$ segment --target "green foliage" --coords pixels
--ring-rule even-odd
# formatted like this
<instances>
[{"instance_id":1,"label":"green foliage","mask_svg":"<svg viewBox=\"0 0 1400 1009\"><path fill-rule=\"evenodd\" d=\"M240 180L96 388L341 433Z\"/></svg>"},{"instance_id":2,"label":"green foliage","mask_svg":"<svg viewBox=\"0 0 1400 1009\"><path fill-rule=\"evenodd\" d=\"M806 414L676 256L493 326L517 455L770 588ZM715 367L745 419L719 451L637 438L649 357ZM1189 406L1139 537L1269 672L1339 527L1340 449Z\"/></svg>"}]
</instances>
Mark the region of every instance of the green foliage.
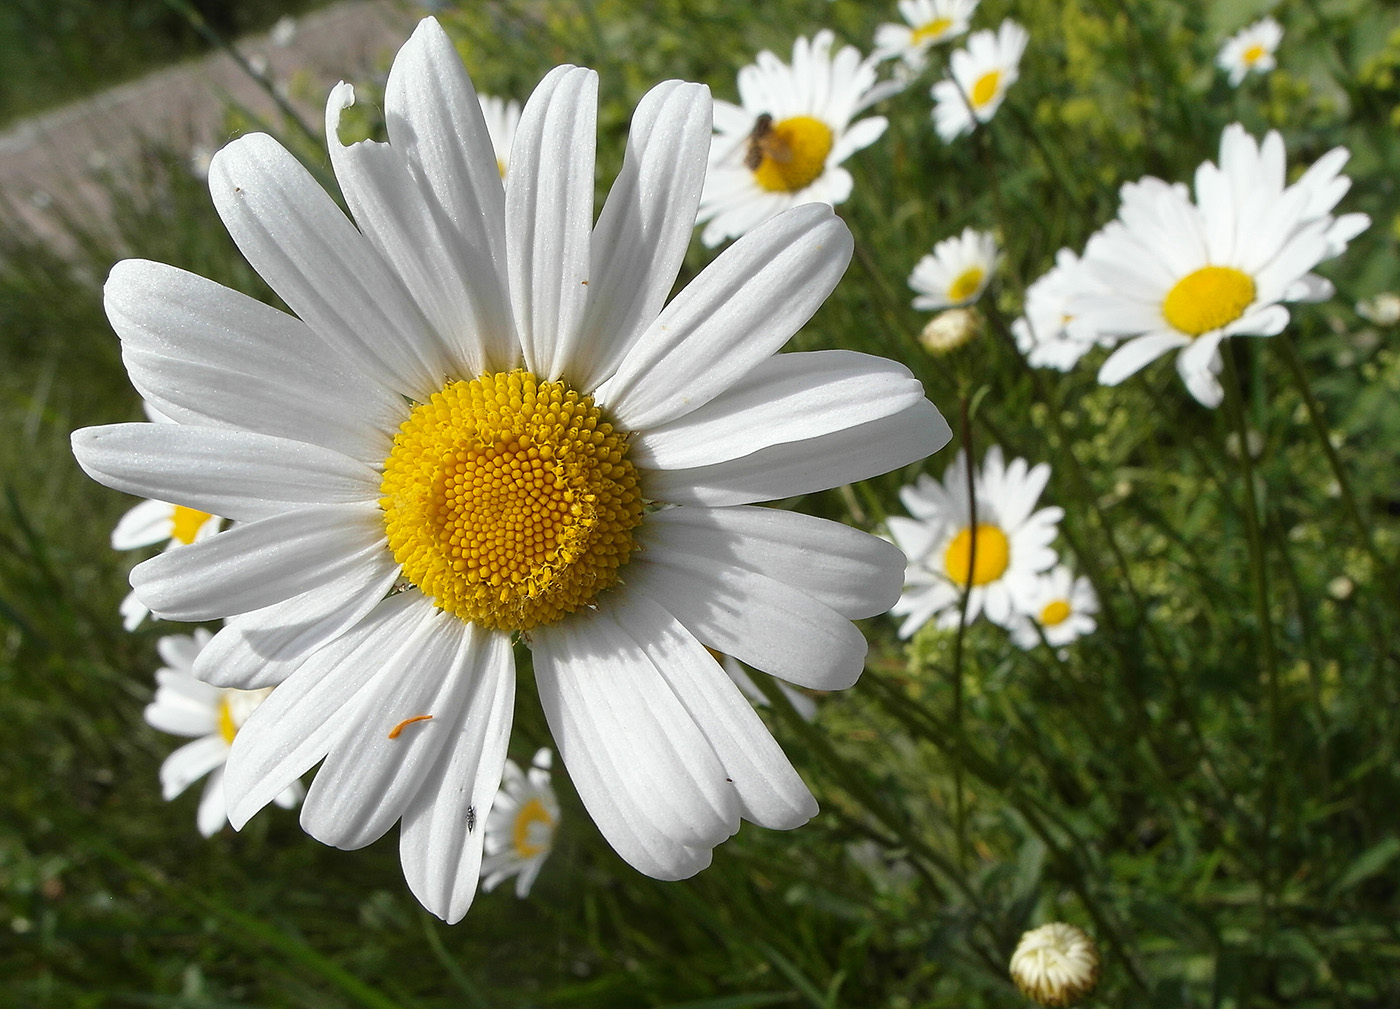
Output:
<instances>
[{"instance_id":1,"label":"green foliage","mask_svg":"<svg viewBox=\"0 0 1400 1009\"><path fill-rule=\"evenodd\" d=\"M1019 1004L1005 965L1021 931L1056 918L1084 926L1104 951L1104 979L1091 1004L1137 1006L1363 1006L1400 1004L1398 743L1400 370L1396 327L1361 322L1349 305L1399 284L1394 189L1400 166L1394 123L1400 16L1363 0L1326 0L1275 9L1286 30L1279 71L1230 89L1212 63L1222 36L1264 12L1257 2L1190 7L1158 0L986 0L974 28L1014 16L1032 31L1020 79L988 127L946 146L929 129L927 90L939 66L875 111L891 118L886 137L851 159L855 193L840 209L858 244L850 273L792 347L849 347L904 360L950 419L968 402L973 455L993 444L1054 469L1044 501L1065 508L1060 553L1093 580L1103 605L1098 632L1062 650L1021 650L985 621L957 635L928 627L901 643L888 617L864 622L872 652L860 685L822 700L809 725L773 690L770 723L824 807L812 824L786 835L746 826L694 880L665 884L639 876L610 851L560 774L565 828L530 900L483 894L464 923L450 929L421 912L402 884L393 836L352 854L318 846L278 809L204 843L193 830L194 796L161 802L155 772L173 743L142 724L160 625L124 634L115 615L128 563L106 541L127 502L84 479L66 449L70 429L139 415L101 308L100 279L122 254L171 262L276 303L235 252L182 159L151 156L141 186L118 194L111 230L72 226L79 251L66 261L12 228L0 241L0 407L9 436L0 445L0 719L8 733L0 782L0 1000L31 1006L348 1006L987 1007ZM1066 375L1028 370L1006 332L1030 281L1115 214L1118 184L1148 174L1186 183L1233 120L1283 131L1293 167L1345 144L1355 184L1342 209L1370 212L1376 224L1326 269L1340 294L1321 306L1298 305L1285 337L1227 343L1242 412L1200 408L1165 363L1114 389L1095 384L1096 356ZM861 47L895 6L791 0L472 4L443 14L481 91L523 99L549 66L569 60L600 70L599 197L618 168L632 106L656 80L687 77L735 101L734 72L765 46L786 57L793 37L829 25ZM923 352L904 279L929 246L968 225L998 230L1007 264L984 302L988 333L944 358ZM792 505L875 530L916 472L942 473L953 446L923 465ZM524 652L513 755L549 741ZM361 92L350 132L378 132L372 81ZM1262 450L1245 468L1237 422L1257 433ZM325 156L288 130L307 163L324 174ZM681 285L714 256L694 245Z\"/></svg>"}]
</instances>

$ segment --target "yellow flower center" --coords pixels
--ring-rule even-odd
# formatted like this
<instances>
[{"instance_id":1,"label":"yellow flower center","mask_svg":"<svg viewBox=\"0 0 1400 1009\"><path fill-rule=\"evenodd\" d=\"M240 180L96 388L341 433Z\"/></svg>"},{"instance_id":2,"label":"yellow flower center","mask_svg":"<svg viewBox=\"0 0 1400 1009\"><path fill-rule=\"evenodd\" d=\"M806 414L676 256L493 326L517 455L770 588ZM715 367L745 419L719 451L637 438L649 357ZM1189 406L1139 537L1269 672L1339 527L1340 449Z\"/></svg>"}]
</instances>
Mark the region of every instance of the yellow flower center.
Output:
<instances>
[{"instance_id":1,"label":"yellow flower center","mask_svg":"<svg viewBox=\"0 0 1400 1009\"><path fill-rule=\"evenodd\" d=\"M1231 267L1205 266L1187 275L1173 286L1164 299L1162 309L1166 321L1179 332L1194 337L1220 329L1241 317L1255 298L1254 280L1246 273Z\"/></svg>"},{"instance_id":2,"label":"yellow flower center","mask_svg":"<svg viewBox=\"0 0 1400 1009\"><path fill-rule=\"evenodd\" d=\"M955 303L966 301L974 297L978 292L986 275L985 270L979 266L973 266L968 268L956 277L948 289L947 297L950 302Z\"/></svg>"},{"instance_id":3,"label":"yellow flower center","mask_svg":"<svg viewBox=\"0 0 1400 1009\"><path fill-rule=\"evenodd\" d=\"M926 42L936 41L947 32L953 23L952 18L942 17L928 22L916 29L912 34L911 45L920 45Z\"/></svg>"},{"instance_id":4,"label":"yellow flower center","mask_svg":"<svg viewBox=\"0 0 1400 1009\"><path fill-rule=\"evenodd\" d=\"M1071 615L1071 608L1067 600L1058 599L1049 603L1042 609L1039 620L1042 625L1048 627L1055 626L1066 620Z\"/></svg>"},{"instance_id":5,"label":"yellow flower center","mask_svg":"<svg viewBox=\"0 0 1400 1009\"><path fill-rule=\"evenodd\" d=\"M220 734L227 744L232 745L239 727L236 723L230 707L230 693L225 693L219 700L217 708L217 721Z\"/></svg>"},{"instance_id":6,"label":"yellow flower center","mask_svg":"<svg viewBox=\"0 0 1400 1009\"><path fill-rule=\"evenodd\" d=\"M979 109L991 102L996 96L1002 75L1000 70L993 70L981 76L974 84L969 94L969 98L974 108Z\"/></svg>"},{"instance_id":7,"label":"yellow flower center","mask_svg":"<svg viewBox=\"0 0 1400 1009\"><path fill-rule=\"evenodd\" d=\"M593 601L597 594L614 584L633 547L632 531L641 521L643 504L633 464L626 460L627 437L602 420L597 406L561 381L542 382L529 372L521 370L452 382L414 409L401 427L385 465L381 489L388 543L406 578L448 613L492 629L519 631L554 622Z\"/></svg>"},{"instance_id":8,"label":"yellow flower center","mask_svg":"<svg viewBox=\"0 0 1400 1009\"><path fill-rule=\"evenodd\" d=\"M752 169L756 181L765 191L796 192L806 188L822 174L834 141L832 130L824 122L809 116L798 116L783 120L764 129L756 129L750 141L752 150L758 153L760 158Z\"/></svg>"},{"instance_id":9,"label":"yellow flower center","mask_svg":"<svg viewBox=\"0 0 1400 1009\"><path fill-rule=\"evenodd\" d=\"M971 528L964 528L955 536L945 551L944 563L947 576L958 585L982 586L1001 577L1009 565L1009 541L1004 532L994 524L982 523L977 526L975 541L975 560L973 556L974 536Z\"/></svg>"},{"instance_id":10,"label":"yellow flower center","mask_svg":"<svg viewBox=\"0 0 1400 1009\"><path fill-rule=\"evenodd\" d=\"M1263 45L1255 44L1245 50L1241 57L1246 66L1252 66L1266 53Z\"/></svg>"},{"instance_id":11,"label":"yellow flower center","mask_svg":"<svg viewBox=\"0 0 1400 1009\"><path fill-rule=\"evenodd\" d=\"M512 841L517 856L522 859L532 858L548 850L548 843L536 843L542 840L537 831L532 835L531 827L539 823L552 830L554 821L538 797L534 797L522 806L517 814L513 828Z\"/></svg>"},{"instance_id":12,"label":"yellow flower center","mask_svg":"<svg viewBox=\"0 0 1400 1009\"><path fill-rule=\"evenodd\" d=\"M176 505L173 510L173 526L171 539L182 544L189 544L193 543L200 529L212 516L208 513L191 508Z\"/></svg>"},{"instance_id":13,"label":"yellow flower center","mask_svg":"<svg viewBox=\"0 0 1400 1009\"><path fill-rule=\"evenodd\" d=\"M250 690L228 689L223 692L217 704L216 720L219 733L227 745L232 745L239 730L256 708L264 701L274 688L269 687Z\"/></svg>"}]
</instances>

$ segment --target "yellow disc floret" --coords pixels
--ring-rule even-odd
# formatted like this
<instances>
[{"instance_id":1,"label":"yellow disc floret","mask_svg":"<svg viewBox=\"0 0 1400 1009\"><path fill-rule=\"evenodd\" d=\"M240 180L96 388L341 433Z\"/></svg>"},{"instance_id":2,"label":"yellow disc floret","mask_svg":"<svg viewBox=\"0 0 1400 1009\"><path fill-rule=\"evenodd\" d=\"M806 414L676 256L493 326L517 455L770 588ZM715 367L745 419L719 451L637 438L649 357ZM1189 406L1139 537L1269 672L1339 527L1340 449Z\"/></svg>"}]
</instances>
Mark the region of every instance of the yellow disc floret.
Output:
<instances>
[{"instance_id":1,"label":"yellow disc floret","mask_svg":"<svg viewBox=\"0 0 1400 1009\"><path fill-rule=\"evenodd\" d=\"M512 832L512 845L518 857L522 859L530 859L548 850L548 839L552 833L554 820L538 797L533 797L519 809L514 822ZM543 830L533 829L537 825L543 826Z\"/></svg>"},{"instance_id":2,"label":"yellow disc floret","mask_svg":"<svg viewBox=\"0 0 1400 1009\"><path fill-rule=\"evenodd\" d=\"M519 370L450 383L413 411L401 427L385 465L381 489L388 543L406 578L449 613L493 629L519 631L552 622L592 602L597 594L614 584L633 547L632 531L640 522L643 505L634 468L626 458L627 437L602 420L592 400L561 381L542 382L529 372Z\"/></svg>"},{"instance_id":3,"label":"yellow disc floret","mask_svg":"<svg viewBox=\"0 0 1400 1009\"><path fill-rule=\"evenodd\" d=\"M940 17L926 23L914 30L911 39L911 44L916 46L927 42L931 43L942 38L953 25L952 18Z\"/></svg>"},{"instance_id":4,"label":"yellow disc floret","mask_svg":"<svg viewBox=\"0 0 1400 1009\"><path fill-rule=\"evenodd\" d=\"M975 559L973 555L974 537L971 528L963 528L946 547L944 560L945 570L950 580L959 585L967 585L970 581L972 586L981 586L1001 578L1009 565L1009 541L1004 532L996 525L985 523L977 525L975 541Z\"/></svg>"},{"instance_id":5,"label":"yellow disc floret","mask_svg":"<svg viewBox=\"0 0 1400 1009\"><path fill-rule=\"evenodd\" d=\"M1056 626L1068 619L1072 611L1069 602L1064 599L1056 599L1044 606L1039 617L1039 622L1044 626L1049 627Z\"/></svg>"},{"instance_id":6,"label":"yellow disc floret","mask_svg":"<svg viewBox=\"0 0 1400 1009\"><path fill-rule=\"evenodd\" d=\"M195 541L201 528L213 517L208 513L191 508L177 505L173 507L171 539L179 543L188 545Z\"/></svg>"},{"instance_id":7,"label":"yellow disc floret","mask_svg":"<svg viewBox=\"0 0 1400 1009\"><path fill-rule=\"evenodd\" d=\"M761 158L752 172L759 186L768 191L797 192L804 189L822 175L834 141L833 131L824 122L809 116L796 116L781 121L757 132L751 141Z\"/></svg>"},{"instance_id":8,"label":"yellow disc floret","mask_svg":"<svg viewBox=\"0 0 1400 1009\"><path fill-rule=\"evenodd\" d=\"M958 275L949 286L947 293L947 298L950 303L957 304L973 298L980 290L987 273L981 266L971 266Z\"/></svg>"},{"instance_id":9,"label":"yellow disc floret","mask_svg":"<svg viewBox=\"0 0 1400 1009\"><path fill-rule=\"evenodd\" d=\"M1179 280L1163 299L1162 312L1167 322L1180 332L1193 338L1222 328L1240 318L1254 300L1256 291L1254 280L1248 274L1231 267L1207 266L1196 270Z\"/></svg>"},{"instance_id":10,"label":"yellow disc floret","mask_svg":"<svg viewBox=\"0 0 1400 1009\"><path fill-rule=\"evenodd\" d=\"M969 99L974 109L980 109L990 103L997 96L1002 73L998 70L992 70L981 76L974 84L969 95Z\"/></svg>"}]
</instances>

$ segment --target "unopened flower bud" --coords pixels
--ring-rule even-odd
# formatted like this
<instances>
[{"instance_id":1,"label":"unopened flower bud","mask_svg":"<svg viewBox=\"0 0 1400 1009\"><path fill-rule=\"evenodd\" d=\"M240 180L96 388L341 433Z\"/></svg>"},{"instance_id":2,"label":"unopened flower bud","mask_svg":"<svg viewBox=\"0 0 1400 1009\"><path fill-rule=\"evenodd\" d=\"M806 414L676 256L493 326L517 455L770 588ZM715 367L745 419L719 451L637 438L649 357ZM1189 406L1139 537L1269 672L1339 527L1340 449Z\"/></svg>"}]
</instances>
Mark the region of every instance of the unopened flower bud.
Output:
<instances>
[{"instance_id":1,"label":"unopened flower bud","mask_svg":"<svg viewBox=\"0 0 1400 1009\"><path fill-rule=\"evenodd\" d=\"M935 355L945 354L963 345L981 334L984 320L975 308L954 308L941 312L932 318L919 335L919 341L926 350Z\"/></svg>"},{"instance_id":2,"label":"unopened flower bud","mask_svg":"<svg viewBox=\"0 0 1400 1009\"><path fill-rule=\"evenodd\" d=\"M1063 922L1054 922L1039 927L1023 935L1010 961L1010 975L1023 994L1044 1007L1067 1007L1073 1005L1093 990L1099 980L1099 955L1093 940L1081 929Z\"/></svg>"}]
</instances>

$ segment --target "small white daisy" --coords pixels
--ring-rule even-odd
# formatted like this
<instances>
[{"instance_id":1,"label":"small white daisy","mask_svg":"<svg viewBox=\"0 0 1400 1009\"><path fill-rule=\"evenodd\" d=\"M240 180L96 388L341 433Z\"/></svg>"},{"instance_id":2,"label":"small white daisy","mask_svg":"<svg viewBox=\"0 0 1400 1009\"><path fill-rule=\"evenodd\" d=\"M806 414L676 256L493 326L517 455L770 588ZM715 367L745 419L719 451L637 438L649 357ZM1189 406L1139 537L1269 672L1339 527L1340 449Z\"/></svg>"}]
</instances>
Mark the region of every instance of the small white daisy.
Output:
<instances>
[{"instance_id":1,"label":"small white daisy","mask_svg":"<svg viewBox=\"0 0 1400 1009\"><path fill-rule=\"evenodd\" d=\"M525 772L512 760L506 759L502 782L489 813L485 827L484 855L481 867L481 889L487 893L508 877L516 876L515 893L520 898L526 897L551 851L560 816L558 803L551 782L552 750L542 747L535 753L529 771Z\"/></svg>"},{"instance_id":2,"label":"small white daisy","mask_svg":"<svg viewBox=\"0 0 1400 1009\"><path fill-rule=\"evenodd\" d=\"M950 57L950 77L935 84L930 92L936 103L932 113L936 131L945 142L950 142L961 134L972 132L978 122L985 123L995 115L1009 88L1019 77L1019 62L1029 39L1028 31L1009 19L1003 21L996 33L985 29L969 36L966 48L955 50Z\"/></svg>"},{"instance_id":3,"label":"small white daisy","mask_svg":"<svg viewBox=\"0 0 1400 1009\"><path fill-rule=\"evenodd\" d=\"M1069 312L1068 305L1071 298L1082 293L1087 281L1079 269L1079 257L1069 249L1061 249L1056 256L1055 266L1027 288L1024 314L1011 325L1019 348L1032 366L1053 368L1066 373L1094 346L1112 346L1114 339L1099 333Z\"/></svg>"},{"instance_id":4,"label":"small white daisy","mask_svg":"<svg viewBox=\"0 0 1400 1009\"><path fill-rule=\"evenodd\" d=\"M1093 632L1097 625L1093 616L1099 609L1098 599L1087 577L1075 578L1067 567L1059 565L1040 576L1022 602L1024 619L1016 622L1012 629L1013 640L1022 649L1031 649L1041 642L1041 633L1049 645L1057 648Z\"/></svg>"},{"instance_id":5,"label":"small white daisy","mask_svg":"<svg viewBox=\"0 0 1400 1009\"><path fill-rule=\"evenodd\" d=\"M768 707L770 702L741 663L732 656L725 655L720 658L724 670L751 702L760 707ZM775 680L778 688L805 721L813 721L817 711L816 701L811 697L797 690L782 680Z\"/></svg>"},{"instance_id":6,"label":"small white daisy","mask_svg":"<svg viewBox=\"0 0 1400 1009\"><path fill-rule=\"evenodd\" d=\"M157 729L174 735L197 738L171 753L162 764L160 774L163 796L169 802L184 792L192 783L208 775L198 809L196 826L206 838L218 832L228 820L224 784L224 767L236 735L248 717L273 690L269 688L246 690L214 687L195 678L191 672L196 658L213 636L201 627L192 633L161 637L156 648L165 665L155 673L158 688L153 702L143 711L146 722ZM273 799L281 807L291 809L303 798L301 782L293 781Z\"/></svg>"},{"instance_id":7,"label":"small white daisy","mask_svg":"<svg viewBox=\"0 0 1400 1009\"><path fill-rule=\"evenodd\" d=\"M851 123L855 115L872 102L876 83L876 69L853 46L843 46L833 57L834 33L824 29L810 40L801 36L795 41L791 66L767 49L738 73L741 106L718 100L714 104L714 134L697 223L707 222L701 241L710 248L745 233L784 210L805 203L839 204L849 197L853 185L850 173L840 165L853 153L872 144L888 126L885 117L873 116Z\"/></svg>"},{"instance_id":8,"label":"small white daisy","mask_svg":"<svg viewBox=\"0 0 1400 1009\"><path fill-rule=\"evenodd\" d=\"M1070 299L1069 311L1100 334L1128 338L1101 366L1099 382L1116 385L1162 355L1178 350L1177 369L1192 395L1207 407L1221 402L1219 344L1233 335L1273 336L1290 321L1284 301L1315 300L1331 293L1330 284L1310 272L1319 262L1337 254L1370 220L1363 215L1330 215L1350 181L1337 174L1347 155L1341 148L1329 153L1294 185L1284 187L1286 165L1282 139L1272 131L1260 145L1236 123L1223 133L1219 167L1208 161L1196 171L1194 204L1184 186L1170 185L1151 177L1123 186L1120 215L1089 241L1080 267L1095 287Z\"/></svg>"},{"instance_id":9,"label":"small white daisy","mask_svg":"<svg viewBox=\"0 0 1400 1009\"><path fill-rule=\"evenodd\" d=\"M881 61L893 58L900 58L911 72L919 72L926 64L929 50L935 45L952 40L968 30L970 19L980 0L899 0L898 9L906 24L885 23L876 28L874 59Z\"/></svg>"},{"instance_id":10,"label":"small white daisy","mask_svg":"<svg viewBox=\"0 0 1400 1009\"><path fill-rule=\"evenodd\" d=\"M936 243L932 253L919 259L908 280L908 284L917 294L912 303L915 309L928 310L965 306L977 300L985 289L1001 258L994 234L967 227L960 236L954 236Z\"/></svg>"},{"instance_id":11,"label":"small white daisy","mask_svg":"<svg viewBox=\"0 0 1400 1009\"><path fill-rule=\"evenodd\" d=\"M1062 922L1053 922L1024 933L1012 955L1009 967L1012 979L1023 994L1040 1005L1054 1009L1071 1006L1094 990L1099 980L1100 966L1098 950L1092 939L1081 928Z\"/></svg>"},{"instance_id":12,"label":"small white daisy","mask_svg":"<svg viewBox=\"0 0 1400 1009\"><path fill-rule=\"evenodd\" d=\"M1055 564L1057 555L1052 546L1063 511L1058 507L1034 508L1051 474L1048 463L1031 467L1020 457L1005 465L1000 447L989 448L976 479L976 533L972 527L965 455L961 451L939 482L926 475L901 489L900 498L912 517L891 516L887 521L891 536L907 557L904 594L890 612L905 617L898 634L905 639L934 617L943 628L958 624L961 594L970 581L966 619L971 622L984 610L989 619L1006 628L1014 625L1036 585L1038 575Z\"/></svg>"},{"instance_id":13,"label":"small white daisy","mask_svg":"<svg viewBox=\"0 0 1400 1009\"><path fill-rule=\"evenodd\" d=\"M478 95L488 134L495 153L500 176L504 179L508 169L510 153L521 112L520 102L513 100L507 100L494 96Z\"/></svg>"},{"instance_id":14,"label":"small white daisy","mask_svg":"<svg viewBox=\"0 0 1400 1009\"><path fill-rule=\"evenodd\" d=\"M1240 30L1225 41L1217 57L1217 66L1228 73L1231 86L1238 86L1249 72L1265 73L1275 68L1276 64L1274 54L1282 39L1283 29L1273 17L1266 17Z\"/></svg>"}]
</instances>

